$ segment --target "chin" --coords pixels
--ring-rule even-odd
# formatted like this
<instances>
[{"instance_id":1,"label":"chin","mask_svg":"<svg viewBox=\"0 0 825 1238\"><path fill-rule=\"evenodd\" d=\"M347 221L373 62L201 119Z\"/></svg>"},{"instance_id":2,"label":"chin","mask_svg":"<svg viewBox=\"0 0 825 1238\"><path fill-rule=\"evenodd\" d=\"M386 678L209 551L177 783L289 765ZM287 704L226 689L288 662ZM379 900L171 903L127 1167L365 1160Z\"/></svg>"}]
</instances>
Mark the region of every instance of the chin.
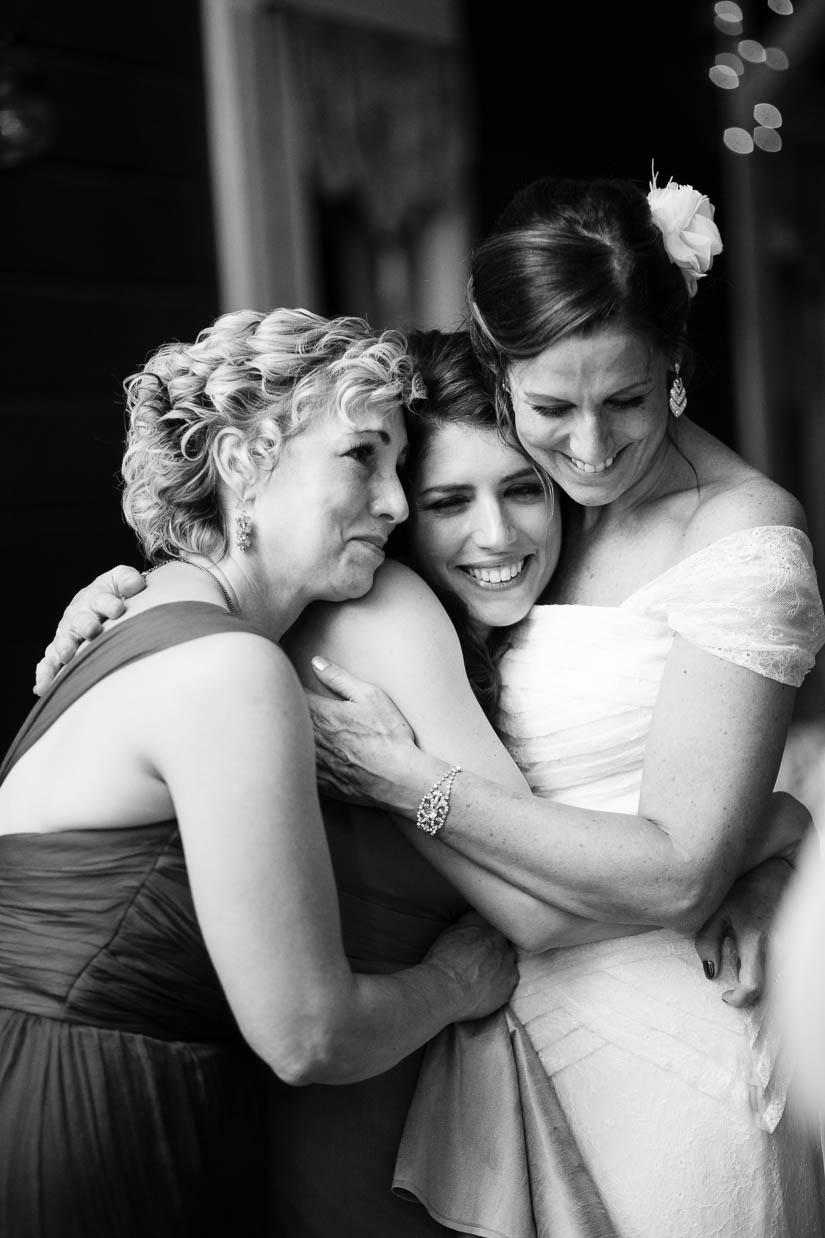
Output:
<instances>
[{"instance_id":1,"label":"chin","mask_svg":"<svg viewBox=\"0 0 825 1238\"><path fill-rule=\"evenodd\" d=\"M498 603L492 602L486 605L471 604L464 599L471 619L482 626L493 629L508 627L520 622L528 615L534 603L534 599Z\"/></svg>"},{"instance_id":2,"label":"chin","mask_svg":"<svg viewBox=\"0 0 825 1238\"><path fill-rule=\"evenodd\" d=\"M342 600L354 600L363 597L372 589L374 582L375 572L360 574L347 582L343 585L339 595Z\"/></svg>"},{"instance_id":3,"label":"chin","mask_svg":"<svg viewBox=\"0 0 825 1238\"><path fill-rule=\"evenodd\" d=\"M528 606L517 609L508 612L496 611L486 615L478 615L478 621L491 629L505 628L521 622L530 612L533 606Z\"/></svg>"}]
</instances>

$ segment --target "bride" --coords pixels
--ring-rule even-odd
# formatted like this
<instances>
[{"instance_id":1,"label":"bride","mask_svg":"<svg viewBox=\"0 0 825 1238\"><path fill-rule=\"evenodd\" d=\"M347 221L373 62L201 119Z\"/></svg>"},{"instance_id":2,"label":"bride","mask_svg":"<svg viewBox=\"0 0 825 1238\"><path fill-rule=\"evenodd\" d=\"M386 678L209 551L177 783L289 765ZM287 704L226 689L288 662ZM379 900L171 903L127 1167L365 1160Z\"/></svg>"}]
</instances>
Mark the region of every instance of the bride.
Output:
<instances>
[{"instance_id":1,"label":"bride","mask_svg":"<svg viewBox=\"0 0 825 1238\"><path fill-rule=\"evenodd\" d=\"M564 495L565 533L559 564L542 598L502 655L498 728L535 794L529 799L455 766L460 742L438 743L418 725L404 667L381 667L383 684L408 711L419 745L386 696L324 661L337 653L333 629L315 632L316 672L324 685L350 701L317 700L314 710L331 784L436 831L417 835L433 864L470 863L559 908L591 919L652 926L648 933L524 956L513 1005L544 1065L612 1219L623 1238L733 1236L791 1238L824 1233L821 1167L783 1108L786 1083L756 1018L712 1001L712 988L696 974L688 936L722 898L737 873L758 859L760 806L773 786L794 696L825 633L801 512L793 499L685 417L686 323L691 297L720 245L707 201L687 187L653 188L648 198L627 183L543 181L520 193L474 259L471 308L477 343L494 381L500 417ZM477 1133L484 1106L449 1114L430 1104L426 1113L451 1132L437 1158L411 1155L419 1198L439 1196L442 1216L450 1206L449 1187L432 1167ZM444 562L445 581L460 593L506 586L533 562L519 552L493 556L498 582L465 555ZM377 630L362 622L361 653L346 664L368 679L380 661ZM438 1093L437 1061L419 1084L419 1093Z\"/></svg>"}]
</instances>

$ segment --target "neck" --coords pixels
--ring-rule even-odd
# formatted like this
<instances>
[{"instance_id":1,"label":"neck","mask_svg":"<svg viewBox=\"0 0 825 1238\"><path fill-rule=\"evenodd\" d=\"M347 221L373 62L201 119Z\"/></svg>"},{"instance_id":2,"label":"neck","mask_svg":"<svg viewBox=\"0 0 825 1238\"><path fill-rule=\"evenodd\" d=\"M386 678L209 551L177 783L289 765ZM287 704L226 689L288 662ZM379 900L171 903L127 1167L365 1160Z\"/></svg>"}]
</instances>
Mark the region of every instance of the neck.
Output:
<instances>
[{"instance_id":1,"label":"neck","mask_svg":"<svg viewBox=\"0 0 825 1238\"><path fill-rule=\"evenodd\" d=\"M203 568L212 574L218 585L229 594L235 605L231 607L238 615L262 630L273 640L278 642L297 619L306 604L304 600L290 595L289 590L276 590L251 570L253 560L244 561L239 552L230 551L220 560L212 561L203 556L190 555L187 560L191 565Z\"/></svg>"}]
</instances>

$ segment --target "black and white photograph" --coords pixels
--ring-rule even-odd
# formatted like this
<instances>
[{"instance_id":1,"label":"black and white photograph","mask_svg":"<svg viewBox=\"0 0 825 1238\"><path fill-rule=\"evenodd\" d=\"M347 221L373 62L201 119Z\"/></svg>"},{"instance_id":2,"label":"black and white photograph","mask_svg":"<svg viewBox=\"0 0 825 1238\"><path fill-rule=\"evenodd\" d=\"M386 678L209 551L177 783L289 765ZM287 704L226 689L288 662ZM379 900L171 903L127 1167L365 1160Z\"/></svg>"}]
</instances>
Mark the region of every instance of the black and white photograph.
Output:
<instances>
[{"instance_id":1,"label":"black and white photograph","mask_svg":"<svg viewBox=\"0 0 825 1238\"><path fill-rule=\"evenodd\" d=\"M145 0L133 5L20 0L0 17L0 189L5 360L0 381L6 539L0 768L0 1238L825 1238L825 616L818 577L825 565L825 3L808 0Z\"/></svg>"}]
</instances>

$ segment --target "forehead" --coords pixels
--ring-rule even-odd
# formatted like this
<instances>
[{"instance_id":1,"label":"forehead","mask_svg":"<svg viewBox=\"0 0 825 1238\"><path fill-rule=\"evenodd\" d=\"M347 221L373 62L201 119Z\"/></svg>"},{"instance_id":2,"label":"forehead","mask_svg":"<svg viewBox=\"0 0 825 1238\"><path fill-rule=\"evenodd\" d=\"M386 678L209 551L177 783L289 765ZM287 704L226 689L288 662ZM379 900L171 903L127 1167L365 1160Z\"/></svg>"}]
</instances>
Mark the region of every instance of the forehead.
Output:
<instances>
[{"instance_id":1,"label":"forehead","mask_svg":"<svg viewBox=\"0 0 825 1238\"><path fill-rule=\"evenodd\" d=\"M406 430L402 410L396 405L386 405L375 408L357 406L349 408L345 416L337 407L326 405L310 420L305 432L331 441L350 437L354 434L370 432L380 435L383 440L399 449L405 447L407 440Z\"/></svg>"},{"instance_id":2,"label":"forehead","mask_svg":"<svg viewBox=\"0 0 825 1238\"><path fill-rule=\"evenodd\" d=\"M494 428L480 427L457 423L439 428L432 436L422 463L418 482L419 488L441 485L470 484L531 469L530 463L519 451L503 442Z\"/></svg>"},{"instance_id":3,"label":"forehead","mask_svg":"<svg viewBox=\"0 0 825 1238\"><path fill-rule=\"evenodd\" d=\"M656 354L645 337L628 329L615 328L582 336L571 336L550 345L535 357L512 364L511 375L519 390L554 393L554 388L597 383L605 381L612 385L617 383L627 385L644 380L649 376Z\"/></svg>"}]
</instances>

